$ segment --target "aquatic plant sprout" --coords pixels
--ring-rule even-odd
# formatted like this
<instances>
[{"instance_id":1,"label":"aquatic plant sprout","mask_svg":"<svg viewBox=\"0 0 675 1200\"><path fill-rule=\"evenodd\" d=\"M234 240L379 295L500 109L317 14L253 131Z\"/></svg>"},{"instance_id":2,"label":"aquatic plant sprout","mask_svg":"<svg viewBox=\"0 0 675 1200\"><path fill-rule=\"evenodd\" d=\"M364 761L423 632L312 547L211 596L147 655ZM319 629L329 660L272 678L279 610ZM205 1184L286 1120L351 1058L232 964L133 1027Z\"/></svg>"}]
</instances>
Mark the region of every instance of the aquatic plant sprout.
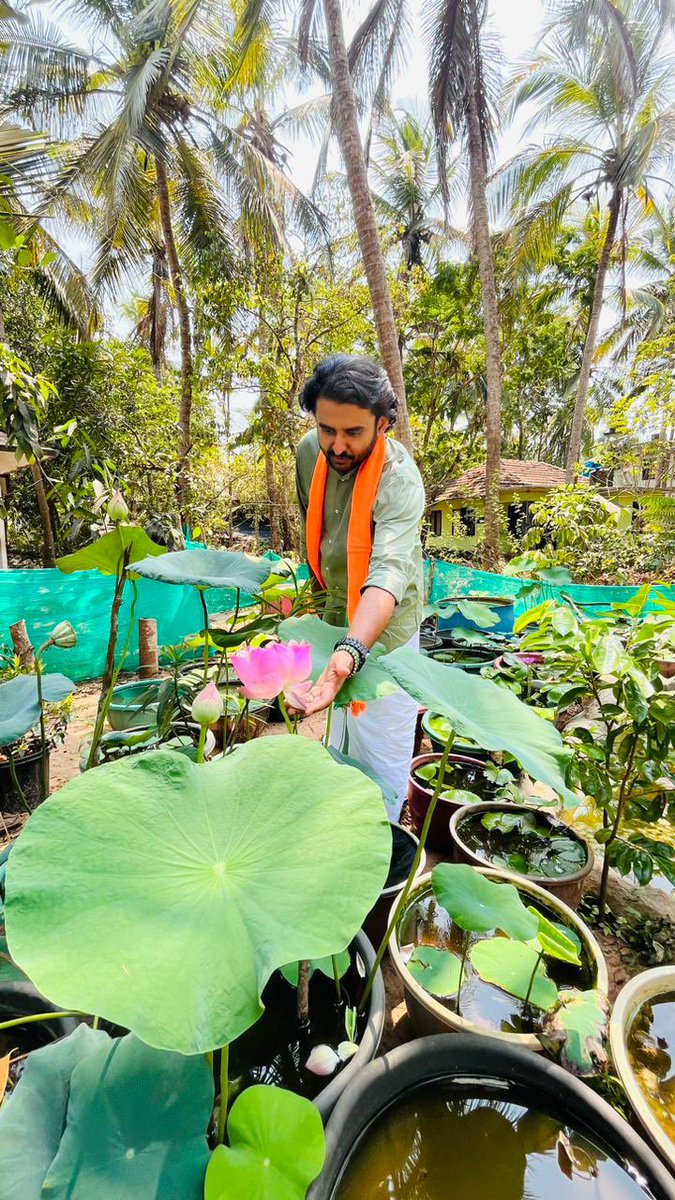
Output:
<instances>
[{"instance_id":1,"label":"aquatic plant sprout","mask_svg":"<svg viewBox=\"0 0 675 1200\"><path fill-rule=\"evenodd\" d=\"M232 654L231 661L243 684L243 693L248 699L269 700L276 698L280 693L307 681L312 669L312 648L309 643L291 641L287 643L270 643L263 647L246 648Z\"/></svg>"}]
</instances>

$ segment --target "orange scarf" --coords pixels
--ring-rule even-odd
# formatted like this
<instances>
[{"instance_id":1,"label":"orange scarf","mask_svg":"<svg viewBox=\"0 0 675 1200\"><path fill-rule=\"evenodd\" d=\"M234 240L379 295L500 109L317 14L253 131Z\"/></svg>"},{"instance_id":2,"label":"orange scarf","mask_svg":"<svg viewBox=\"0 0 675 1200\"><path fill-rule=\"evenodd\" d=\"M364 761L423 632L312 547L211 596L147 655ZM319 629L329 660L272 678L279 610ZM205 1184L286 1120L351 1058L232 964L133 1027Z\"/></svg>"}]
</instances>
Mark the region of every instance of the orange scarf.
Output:
<instances>
[{"instance_id":1,"label":"orange scarf","mask_svg":"<svg viewBox=\"0 0 675 1200\"><path fill-rule=\"evenodd\" d=\"M371 453L359 468L353 491L347 543L348 617L352 621L368 576L373 546L373 532L372 513L386 459L387 441L385 435L379 435ZM306 525L306 540L308 563L319 584L325 589L325 582L321 569L321 544L323 533L325 492L328 474L328 462L321 449L315 466L310 489Z\"/></svg>"}]
</instances>

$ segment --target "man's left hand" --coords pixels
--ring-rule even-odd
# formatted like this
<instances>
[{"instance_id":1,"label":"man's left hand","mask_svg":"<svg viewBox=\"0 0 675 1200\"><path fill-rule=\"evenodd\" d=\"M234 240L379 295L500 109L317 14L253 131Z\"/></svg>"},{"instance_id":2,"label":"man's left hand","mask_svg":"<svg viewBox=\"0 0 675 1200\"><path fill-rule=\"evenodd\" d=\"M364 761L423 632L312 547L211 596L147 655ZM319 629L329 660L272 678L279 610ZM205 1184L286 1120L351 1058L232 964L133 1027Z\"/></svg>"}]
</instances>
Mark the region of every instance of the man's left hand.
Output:
<instances>
[{"instance_id":1,"label":"man's left hand","mask_svg":"<svg viewBox=\"0 0 675 1200\"><path fill-rule=\"evenodd\" d=\"M288 710L293 712L298 711L300 716L308 716L328 708L333 702L351 673L353 666L353 658L347 651L341 650L333 654L322 674L305 697L302 710Z\"/></svg>"}]
</instances>

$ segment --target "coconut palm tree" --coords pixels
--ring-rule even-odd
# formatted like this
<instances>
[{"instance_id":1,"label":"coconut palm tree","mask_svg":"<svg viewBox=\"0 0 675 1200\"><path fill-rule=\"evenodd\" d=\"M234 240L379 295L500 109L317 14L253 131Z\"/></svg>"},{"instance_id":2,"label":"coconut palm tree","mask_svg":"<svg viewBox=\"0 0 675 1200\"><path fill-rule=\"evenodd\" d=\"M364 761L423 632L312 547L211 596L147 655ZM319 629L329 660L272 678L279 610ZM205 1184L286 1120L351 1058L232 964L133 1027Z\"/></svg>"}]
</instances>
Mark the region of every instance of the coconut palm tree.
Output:
<instances>
[{"instance_id":1,"label":"coconut palm tree","mask_svg":"<svg viewBox=\"0 0 675 1200\"><path fill-rule=\"evenodd\" d=\"M376 113L383 108L400 61L408 30L407 0L375 0L359 27L349 48L346 42L340 0L302 0L296 19L296 33L301 60L308 63L311 49L325 43L330 70L331 94L331 127L335 132L345 168L362 258L370 293L382 360L399 400L396 434L412 454L412 443L397 330L385 263L368 178L368 169L359 127L360 110L366 101ZM240 25L243 54L247 52L252 39L271 26L278 4L273 0L247 0Z\"/></svg>"},{"instance_id":2,"label":"coconut palm tree","mask_svg":"<svg viewBox=\"0 0 675 1200\"><path fill-rule=\"evenodd\" d=\"M484 556L486 569L497 569L501 556L499 518L499 483L501 448L502 369L501 360L501 339L494 256L491 238L486 192L489 161L493 151L494 109L491 100L491 89L483 52L483 25L486 12L486 0L438 0L427 19L430 61L430 107L436 135L439 176L446 203L448 199L448 146L453 135L462 137L467 147L472 236L479 266L486 345L486 388L485 433L486 437L485 546Z\"/></svg>"},{"instance_id":3,"label":"coconut palm tree","mask_svg":"<svg viewBox=\"0 0 675 1200\"><path fill-rule=\"evenodd\" d=\"M66 0L64 8L75 24L93 27L105 48L100 54L72 47L59 29L33 14L21 25L10 22L0 37L0 88L8 109L42 122L55 138L66 135L70 140L62 158L60 175L45 193L44 206L48 212L73 201L91 209L98 240L93 276L99 285L116 286L123 271L143 269L157 241L158 225L166 257L179 330L181 363L180 438L176 487L179 509L184 514L188 487L194 366L188 278L185 266L214 236L226 240L233 236L231 200L252 227L276 226L280 197L308 233L322 229L316 209L258 149L240 128L240 114L225 76L233 63L232 30L224 24L222 8L207 0L168 0L164 3L120 0Z\"/></svg>"},{"instance_id":4,"label":"coconut palm tree","mask_svg":"<svg viewBox=\"0 0 675 1200\"><path fill-rule=\"evenodd\" d=\"M538 104L538 116L555 133L544 148L530 148L508 165L501 178L500 198L512 198L516 220L514 263L544 262L551 252L559 228L568 211L583 202L597 206L601 214L602 241L577 388L566 462L568 479L572 481L579 458L592 368L611 258L619 240L619 230L635 217L635 209L652 210L662 187L662 172L675 154L675 58L666 51L666 35L670 26L670 4L653 0L566 0L559 7L559 20L549 32L535 61L514 83L514 106L533 101Z\"/></svg>"}]
</instances>

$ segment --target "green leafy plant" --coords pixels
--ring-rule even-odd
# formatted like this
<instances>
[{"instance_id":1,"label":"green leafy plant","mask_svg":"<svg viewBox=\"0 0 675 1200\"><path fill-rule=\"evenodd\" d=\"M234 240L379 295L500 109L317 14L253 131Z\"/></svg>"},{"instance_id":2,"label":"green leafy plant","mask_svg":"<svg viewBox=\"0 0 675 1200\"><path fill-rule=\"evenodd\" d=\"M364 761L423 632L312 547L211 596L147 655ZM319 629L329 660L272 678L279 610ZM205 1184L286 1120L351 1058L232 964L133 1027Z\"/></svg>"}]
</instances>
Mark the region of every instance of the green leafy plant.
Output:
<instances>
[{"instance_id":1,"label":"green leafy plant","mask_svg":"<svg viewBox=\"0 0 675 1200\"><path fill-rule=\"evenodd\" d=\"M656 611L647 611L652 589L645 587L627 604L616 604L608 614L590 620L570 606L546 602L519 619L518 628L524 634L522 648L546 652L550 682L547 695L558 713L575 703L585 706L582 713L564 726L564 740L572 752L567 771L568 784L592 798L602 811L602 823L594 837L605 848L599 907L604 911L610 865L625 875L632 872L639 884L648 884L657 869L675 883L675 851L670 844L630 827L631 820L653 825L672 812L675 759L672 730L675 719L675 697L666 689L662 666L675 657L675 606L664 594L656 594Z\"/></svg>"},{"instance_id":2,"label":"green leafy plant","mask_svg":"<svg viewBox=\"0 0 675 1200\"><path fill-rule=\"evenodd\" d=\"M41 796L44 800L48 793L48 779L47 768L50 739L55 733L54 722L51 731L47 729L48 713L60 705L61 723L66 724L63 703L75 690L75 684L64 676L56 673L44 674L43 656L45 651L56 643L54 634L58 635L61 629L61 644L73 646L76 642L75 634L68 622L61 624L35 654L35 674L19 674L0 684L0 746L7 759L15 792L26 809L30 809L16 774L16 759L31 751L31 741L35 728L39 726L38 744L41 760ZM69 632L66 638L66 627Z\"/></svg>"}]
</instances>

